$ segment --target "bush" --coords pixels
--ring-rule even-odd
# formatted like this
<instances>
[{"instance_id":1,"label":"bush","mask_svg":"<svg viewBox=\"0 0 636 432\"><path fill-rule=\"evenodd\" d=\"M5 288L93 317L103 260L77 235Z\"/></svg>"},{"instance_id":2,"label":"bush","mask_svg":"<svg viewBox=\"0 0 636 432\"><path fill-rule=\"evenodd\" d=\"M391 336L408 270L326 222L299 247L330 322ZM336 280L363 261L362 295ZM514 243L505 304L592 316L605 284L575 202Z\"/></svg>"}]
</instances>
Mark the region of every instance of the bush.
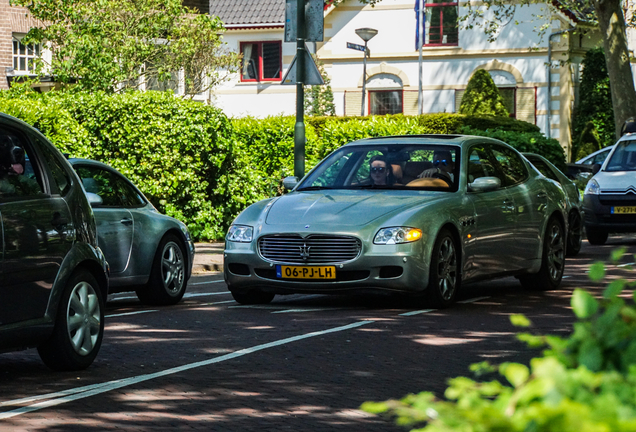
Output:
<instances>
[{"instance_id":1,"label":"bush","mask_svg":"<svg viewBox=\"0 0 636 432\"><path fill-rule=\"evenodd\" d=\"M572 159L575 161L585 157L594 152L601 149L600 137L593 122L589 121L585 126L581 133L576 146L577 150L574 154L575 157Z\"/></svg>"},{"instance_id":2,"label":"bush","mask_svg":"<svg viewBox=\"0 0 636 432\"><path fill-rule=\"evenodd\" d=\"M516 432L636 432L636 307L629 305L618 295L626 288L636 286L636 281L613 280L607 287L600 301L581 288L574 291L571 302L572 309L577 318L572 336L565 338L550 335L536 336L525 332L517 336L532 347L548 346L542 356L531 360L529 368L519 363L504 363L495 368L484 362L470 367L477 373L498 372L509 385L498 381L480 382L464 377L452 378L445 393L446 401L439 400L431 393L427 392L381 403L366 402L361 409L374 413L389 413L396 416L399 424L423 426L419 431L426 432L458 431L493 432L497 431ZM590 270L590 279L600 281L605 273L603 263L595 263ZM531 326L529 320L520 314L511 317L512 323L519 326ZM612 253L612 262L617 263L624 250ZM636 290L632 296L636 301Z\"/></svg>"},{"instance_id":3,"label":"bush","mask_svg":"<svg viewBox=\"0 0 636 432\"><path fill-rule=\"evenodd\" d=\"M491 115L504 117L508 117L509 113L504 105L504 101L489 72L483 69L478 69L470 79L460 105L458 112L465 115Z\"/></svg>"}]
</instances>

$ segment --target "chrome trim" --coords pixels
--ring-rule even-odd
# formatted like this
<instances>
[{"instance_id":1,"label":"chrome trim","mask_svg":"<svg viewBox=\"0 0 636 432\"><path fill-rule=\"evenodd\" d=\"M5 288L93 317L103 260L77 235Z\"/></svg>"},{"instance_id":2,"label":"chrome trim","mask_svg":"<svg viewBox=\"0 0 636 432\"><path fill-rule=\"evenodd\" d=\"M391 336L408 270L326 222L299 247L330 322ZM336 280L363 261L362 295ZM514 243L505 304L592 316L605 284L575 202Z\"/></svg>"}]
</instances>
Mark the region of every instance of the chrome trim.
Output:
<instances>
[{"instance_id":1,"label":"chrome trim","mask_svg":"<svg viewBox=\"0 0 636 432\"><path fill-rule=\"evenodd\" d=\"M258 239L257 248L259 256L266 261L276 263L322 264L333 263L343 263L355 260L360 256L362 249L362 243L358 238L350 236L328 235L311 235L304 237L297 234L281 234L277 235L266 235Z\"/></svg>"}]
</instances>

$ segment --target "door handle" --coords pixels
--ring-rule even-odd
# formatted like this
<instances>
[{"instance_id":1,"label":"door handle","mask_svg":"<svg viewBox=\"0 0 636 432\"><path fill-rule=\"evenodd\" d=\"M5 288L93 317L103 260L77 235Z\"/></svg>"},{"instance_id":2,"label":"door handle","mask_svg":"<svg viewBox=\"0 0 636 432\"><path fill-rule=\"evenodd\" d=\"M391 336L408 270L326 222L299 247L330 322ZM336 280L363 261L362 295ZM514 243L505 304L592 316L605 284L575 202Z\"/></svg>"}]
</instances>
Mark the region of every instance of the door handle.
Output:
<instances>
[{"instance_id":1,"label":"door handle","mask_svg":"<svg viewBox=\"0 0 636 432\"><path fill-rule=\"evenodd\" d=\"M133 222L131 218L124 218L119 222L127 226L132 225Z\"/></svg>"}]
</instances>

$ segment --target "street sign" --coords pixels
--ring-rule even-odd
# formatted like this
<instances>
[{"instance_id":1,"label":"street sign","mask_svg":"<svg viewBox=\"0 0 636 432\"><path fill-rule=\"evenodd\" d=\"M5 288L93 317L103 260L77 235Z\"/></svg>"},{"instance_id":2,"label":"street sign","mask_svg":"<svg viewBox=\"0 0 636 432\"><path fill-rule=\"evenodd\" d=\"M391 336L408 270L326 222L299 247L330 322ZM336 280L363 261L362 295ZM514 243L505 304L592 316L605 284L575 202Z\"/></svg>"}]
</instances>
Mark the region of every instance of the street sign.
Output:
<instances>
[{"instance_id":1,"label":"street sign","mask_svg":"<svg viewBox=\"0 0 636 432\"><path fill-rule=\"evenodd\" d=\"M304 61L305 77L299 81L305 85L325 85L324 81L316 64L310 54L306 45L305 44L304 55ZM291 64L289 69L283 78L281 85L293 85L297 84L297 56L295 56Z\"/></svg>"},{"instance_id":2,"label":"street sign","mask_svg":"<svg viewBox=\"0 0 636 432\"><path fill-rule=\"evenodd\" d=\"M324 0L305 0L305 41L314 42L322 42L324 39ZM285 27L284 31L285 37L285 42L296 42L297 37L297 0L286 0L285 17Z\"/></svg>"},{"instance_id":3,"label":"street sign","mask_svg":"<svg viewBox=\"0 0 636 432\"><path fill-rule=\"evenodd\" d=\"M365 52L365 47L362 45L357 44L353 43L347 42L347 48L356 50Z\"/></svg>"}]
</instances>

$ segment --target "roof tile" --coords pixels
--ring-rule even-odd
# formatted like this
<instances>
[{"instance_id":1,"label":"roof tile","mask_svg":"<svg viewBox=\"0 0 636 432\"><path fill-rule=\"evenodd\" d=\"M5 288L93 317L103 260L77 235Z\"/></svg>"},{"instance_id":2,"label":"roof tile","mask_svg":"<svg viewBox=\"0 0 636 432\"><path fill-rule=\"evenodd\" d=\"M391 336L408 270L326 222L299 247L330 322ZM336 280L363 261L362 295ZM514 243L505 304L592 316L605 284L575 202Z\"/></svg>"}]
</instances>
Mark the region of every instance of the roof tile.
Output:
<instances>
[{"instance_id":1,"label":"roof tile","mask_svg":"<svg viewBox=\"0 0 636 432\"><path fill-rule=\"evenodd\" d=\"M246 24L280 24L284 22L285 14L285 0L210 0L210 15L217 16L227 25Z\"/></svg>"}]
</instances>

